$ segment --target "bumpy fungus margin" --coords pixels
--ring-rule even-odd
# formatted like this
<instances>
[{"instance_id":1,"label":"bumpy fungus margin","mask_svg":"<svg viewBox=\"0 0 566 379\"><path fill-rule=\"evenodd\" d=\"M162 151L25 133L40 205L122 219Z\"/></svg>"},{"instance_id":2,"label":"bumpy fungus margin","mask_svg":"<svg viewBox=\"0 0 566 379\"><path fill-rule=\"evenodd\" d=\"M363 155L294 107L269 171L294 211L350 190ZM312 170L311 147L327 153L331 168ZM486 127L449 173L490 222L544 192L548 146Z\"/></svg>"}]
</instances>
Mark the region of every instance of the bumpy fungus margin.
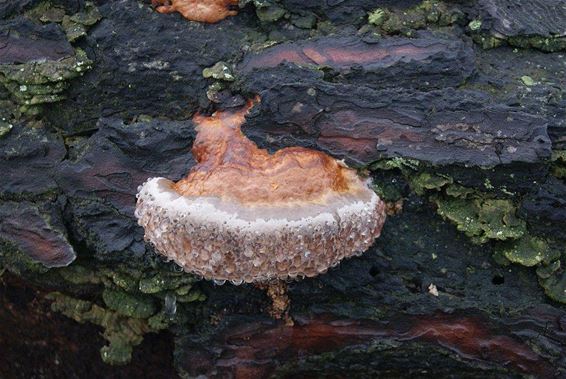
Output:
<instances>
[{"instance_id":1,"label":"bumpy fungus margin","mask_svg":"<svg viewBox=\"0 0 566 379\"><path fill-rule=\"evenodd\" d=\"M248 110L253 104L249 101L247 106L236 112L220 111L209 117L198 115L194 117L198 134L192 151L197 163L185 178L176 183L164 178L152 178L140 187L136 211L139 224L145 228L145 238L156 246L157 251L173 260L186 270L206 278L222 282L228 280L235 284L267 281L317 275L336 265L344 258L363 253L380 234L385 218L385 205L360 177L351 169L322 152L299 147L286 148L271 154L259 148L244 136L240 129Z\"/></svg>"},{"instance_id":2,"label":"bumpy fungus margin","mask_svg":"<svg viewBox=\"0 0 566 379\"><path fill-rule=\"evenodd\" d=\"M161 13L167 13L180 12L187 20L208 23L215 23L220 21L229 16L233 16L237 15L238 0L152 0L152 5L155 6L157 11Z\"/></svg>"}]
</instances>

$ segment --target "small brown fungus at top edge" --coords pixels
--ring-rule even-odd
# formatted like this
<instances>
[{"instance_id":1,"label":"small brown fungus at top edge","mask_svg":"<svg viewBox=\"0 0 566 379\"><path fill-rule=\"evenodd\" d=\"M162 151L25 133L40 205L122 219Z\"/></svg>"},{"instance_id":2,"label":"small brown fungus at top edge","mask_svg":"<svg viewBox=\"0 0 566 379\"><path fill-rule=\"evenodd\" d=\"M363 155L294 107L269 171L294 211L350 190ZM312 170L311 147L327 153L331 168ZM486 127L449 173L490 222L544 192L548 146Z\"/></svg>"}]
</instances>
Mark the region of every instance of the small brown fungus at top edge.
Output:
<instances>
[{"instance_id":1,"label":"small brown fungus at top edge","mask_svg":"<svg viewBox=\"0 0 566 379\"><path fill-rule=\"evenodd\" d=\"M245 115L255 102L249 101L247 106L237 111L218 111L209 117L197 115L193 118L197 132L192 151L197 163L184 178L176 183L163 178L151 178L140 187L136 215L145 232L145 238L155 246L157 251L173 260L187 271L218 282L228 280L235 284L317 276L338 264L342 259L363 253L380 234L385 218L385 205L368 186L368 181L359 177L356 172L323 152L300 147L285 148L272 154L259 148L242 133L241 126L245 121Z\"/></svg>"},{"instance_id":2,"label":"small brown fungus at top edge","mask_svg":"<svg viewBox=\"0 0 566 379\"><path fill-rule=\"evenodd\" d=\"M238 14L238 0L152 0L152 4L159 13L170 13L179 12L182 16L191 21L210 23L215 23L220 21L229 16L234 16Z\"/></svg>"}]
</instances>

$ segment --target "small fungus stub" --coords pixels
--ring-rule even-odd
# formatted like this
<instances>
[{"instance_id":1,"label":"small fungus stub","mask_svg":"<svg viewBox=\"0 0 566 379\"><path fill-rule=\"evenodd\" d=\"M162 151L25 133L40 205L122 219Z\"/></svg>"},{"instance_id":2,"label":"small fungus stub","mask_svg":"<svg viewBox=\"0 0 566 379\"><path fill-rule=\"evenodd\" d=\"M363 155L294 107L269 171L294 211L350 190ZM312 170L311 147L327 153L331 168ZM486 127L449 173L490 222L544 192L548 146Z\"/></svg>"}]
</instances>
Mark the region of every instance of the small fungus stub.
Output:
<instances>
[{"instance_id":1,"label":"small fungus stub","mask_svg":"<svg viewBox=\"0 0 566 379\"><path fill-rule=\"evenodd\" d=\"M194 117L197 133L192 152L197 162L186 177L176 183L164 178L151 178L139 188L136 215L140 225L144 227L146 240L150 241L160 253L173 260L187 271L218 282L228 280L235 284L301 277L312 277L325 272L345 258L363 253L380 234L385 218L385 204L368 186L368 181L359 177L356 172L323 152L300 147L286 148L270 154L245 137L240 128L252 103L237 112L219 111L209 117L198 115Z\"/></svg>"},{"instance_id":2,"label":"small fungus stub","mask_svg":"<svg viewBox=\"0 0 566 379\"><path fill-rule=\"evenodd\" d=\"M229 16L234 16L238 14L238 0L152 0L152 5L155 6L157 11L161 13L167 13L180 12L187 20L208 23L215 23L220 21Z\"/></svg>"}]
</instances>

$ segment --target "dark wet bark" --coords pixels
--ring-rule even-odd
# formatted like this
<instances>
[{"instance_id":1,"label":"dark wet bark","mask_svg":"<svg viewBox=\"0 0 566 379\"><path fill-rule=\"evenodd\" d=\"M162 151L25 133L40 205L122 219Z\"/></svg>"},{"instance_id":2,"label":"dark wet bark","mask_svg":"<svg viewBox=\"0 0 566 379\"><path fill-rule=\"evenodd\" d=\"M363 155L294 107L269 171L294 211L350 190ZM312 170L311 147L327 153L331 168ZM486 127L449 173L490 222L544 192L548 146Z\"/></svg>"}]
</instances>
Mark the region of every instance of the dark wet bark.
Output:
<instances>
[{"instance_id":1,"label":"dark wet bark","mask_svg":"<svg viewBox=\"0 0 566 379\"><path fill-rule=\"evenodd\" d=\"M166 332L159 335L149 335L133 356L130 364L123 367L115 367L104 364L100 359L99 348L104 342L96 327L89 325L82 325L50 310L50 302L44 299L47 288L34 287L11 275L5 273L0 291L0 321L3 325L0 329L0 342L3 346L0 360L2 367L2 378L105 378L109 377L118 378L144 377L161 378L172 378L177 375L172 366L173 340Z\"/></svg>"},{"instance_id":2,"label":"dark wet bark","mask_svg":"<svg viewBox=\"0 0 566 379\"><path fill-rule=\"evenodd\" d=\"M186 21L178 15L161 15L152 10L147 1L94 1L102 18L95 23L79 23L88 8L86 1L52 1L58 10L40 22L31 11L40 1L7 1L0 5L0 265L3 273L0 311L0 377L171 377L173 372L197 377L566 377L566 278L563 258L566 220L566 79L563 48L564 0L526 2L500 0L444 3L459 17L447 19L417 1L279 1L258 16L251 1L236 16L210 26ZM268 297L253 286L216 286L206 281L188 285L174 264L160 259L146 243L134 216L136 188L149 177L162 176L178 181L194 163L190 150L195 133L191 117L195 113L242 106L244 99L259 95L262 101L250 113L243 132L261 146L271 151L288 146L315 147L372 175L380 195L398 212L387 219L382 236L365 255L344 262L318 278L289 283L293 327L270 319ZM133 347L132 364L116 369L100 362L101 326L79 324L49 310L52 291L146 322L133 311L159 309L163 325L151 320L143 344ZM476 219L487 236L498 224L523 224L520 236L503 241L496 235L478 243L458 214L438 215L444 203L476 203L483 213L463 215ZM513 265L501 250L516 240L544 240L548 258L523 267L521 253ZM82 76L57 78L62 62L84 51L92 63ZM367 12L386 7L390 17L408 17L403 27L368 26ZM67 21L56 15L83 15L72 20L89 32L70 43ZM123 303L136 304L126 311L108 300L108 293L124 295ZM222 61L229 72L203 76L202 70ZM32 351L30 363L8 363Z\"/></svg>"}]
</instances>

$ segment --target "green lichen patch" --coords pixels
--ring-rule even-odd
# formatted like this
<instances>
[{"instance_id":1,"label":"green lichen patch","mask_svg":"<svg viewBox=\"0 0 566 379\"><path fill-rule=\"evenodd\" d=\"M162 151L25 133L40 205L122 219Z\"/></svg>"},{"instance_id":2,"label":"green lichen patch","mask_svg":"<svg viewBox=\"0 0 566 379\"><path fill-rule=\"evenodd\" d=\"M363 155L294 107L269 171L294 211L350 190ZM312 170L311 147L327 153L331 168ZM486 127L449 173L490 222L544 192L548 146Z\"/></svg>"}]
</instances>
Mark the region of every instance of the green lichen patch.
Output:
<instances>
[{"instance_id":1,"label":"green lichen patch","mask_svg":"<svg viewBox=\"0 0 566 379\"><path fill-rule=\"evenodd\" d=\"M114 365L125 364L129 362L134 348L142 342L144 334L159 331L155 327L160 325L156 323L149 324L147 320L138 318L127 317L120 313L102 307L91 302L70 297L57 292L48 295L47 298L53 301L51 307L54 312L59 312L70 318L80 323L89 322L100 326L104 329L103 336L108 342L107 346L102 347L101 352L101 356L104 362Z\"/></svg>"},{"instance_id":2,"label":"green lichen patch","mask_svg":"<svg viewBox=\"0 0 566 379\"><path fill-rule=\"evenodd\" d=\"M275 3L253 1L256 3L256 14L260 21L268 23L277 21L287 15L287 11L283 8ZM262 6L258 6L259 3Z\"/></svg>"},{"instance_id":3,"label":"green lichen patch","mask_svg":"<svg viewBox=\"0 0 566 379\"><path fill-rule=\"evenodd\" d=\"M64 268L59 269L58 272L62 277L66 281L73 284L97 284L101 283L101 277L98 273L78 264L74 264Z\"/></svg>"},{"instance_id":4,"label":"green lichen patch","mask_svg":"<svg viewBox=\"0 0 566 379\"><path fill-rule=\"evenodd\" d=\"M42 264L34 260L27 255L21 252L22 251L9 242L0 241L0 271L7 270L20 276L31 275L38 275L47 273L50 270Z\"/></svg>"},{"instance_id":5,"label":"green lichen patch","mask_svg":"<svg viewBox=\"0 0 566 379\"><path fill-rule=\"evenodd\" d=\"M201 291L192 289L194 290L192 290L183 296L180 292L176 298L176 300L180 303L189 303L197 301L202 301L206 300L206 296Z\"/></svg>"},{"instance_id":6,"label":"green lichen patch","mask_svg":"<svg viewBox=\"0 0 566 379\"><path fill-rule=\"evenodd\" d=\"M552 159L551 172L553 176L560 178L566 178L566 150L553 150L551 161Z\"/></svg>"},{"instance_id":7,"label":"green lichen patch","mask_svg":"<svg viewBox=\"0 0 566 379\"><path fill-rule=\"evenodd\" d=\"M8 134L13 128L13 124L9 123L5 121L0 121L0 138L1 138Z\"/></svg>"},{"instance_id":8,"label":"green lichen patch","mask_svg":"<svg viewBox=\"0 0 566 379\"><path fill-rule=\"evenodd\" d=\"M547 296L554 300L562 303L566 303L566 271L560 269L553 274L546 278L540 278L539 281L545 292Z\"/></svg>"},{"instance_id":9,"label":"green lichen patch","mask_svg":"<svg viewBox=\"0 0 566 379\"><path fill-rule=\"evenodd\" d=\"M422 29L431 25L444 26L448 26L458 22L463 19L463 15L461 11L456 8L444 2L435 0L424 0L418 6L404 10L393 10L378 8L373 11L368 13L368 23L377 27L379 31L385 34L401 34L410 36L414 30Z\"/></svg>"},{"instance_id":10,"label":"green lichen patch","mask_svg":"<svg viewBox=\"0 0 566 379\"><path fill-rule=\"evenodd\" d=\"M368 22L373 25L378 27L382 25L389 17L389 12L385 9L378 8L371 12L368 12Z\"/></svg>"},{"instance_id":11,"label":"green lichen patch","mask_svg":"<svg viewBox=\"0 0 566 379\"><path fill-rule=\"evenodd\" d=\"M41 1L34 7L25 13L27 17L37 22L37 21L47 23L53 22L58 23L62 21L65 14L65 9L60 6L54 5L49 1Z\"/></svg>"},{"instance_id":12,"label":"green lichen patch","mask_svg":"<svg viewBox=\"0 0 566 379\"><path fill-rule=\"evenodd\" d=\"M204 78L212 78L220 80L229 81L234 81L235 79L233 74L232 69L226 62L220 61L211 67L205 68L202 73Z\"/></svg>"},{"instance_id":13,"label":"green lichen patch","mask_svg":"<svg viewBox=\"0 0 566 379\"><path fill-rule=\"evenodd\" d=\"M562 51L566 50L566 37L560 36L553 37L537 36L515 36L507 39L507 41L511 46L528 49L528 48L532 48L540 50L544 52L555 52Z\"/></svg>"},{"instance_id":14,"label":"green lichen patch","mask_svg":"<svg viewBox=\"0 0 566 379\"><path fill-rule=\"evenodd\" d=\"M524 85L529 87L534 85L537 83L532 79L533 78L527 75L525 75L520 78L522 82Z\"/></svg>"},{"instance_id":15,"label":"green lichen patch","mask_svg":"<svg viewBox=\"0 0 566 379\"><path fill-rule=\"evenodd\" d=\"M88 28L97 23L102 17L98 9L93 2L86 2L83 10L75 14L67 14L64 8L48 1L42 1L37 5L26 13L27 17L37 22L50 23L60 23L64 30L69 41L73 42L81 37L86 35Z\"/></svg>"},{"instance_id":16,"label":"green lichen patch","mask_svg":"<svg viewBox=\"0 0 566 379\"><path fill-rule=\"evenodd\" d=\"M551 248L547 242L541 238L529 236L526 236L516 241L510 241L499 245L496 249L499 249L504 256L511 262L520 264L524 266L531 267L543 262L549 264L560 257L560 252Z\"/></svg>"},{"instance_id":17,"label":"green lichen patch","mask_svg":"<svg viewBox=\"0 0 566 379\"><path fill-rule=\"evenodd\" d=\"M516 216L516 207L511 199L495 199L489 193L463 186L455 182L451 176L436 172L435 168L415 160L400 158L395 158L378 161L369 166L369 170L399 170L401 174L410 185L412 191L420 196L428 196L437 206L437 213L457 225L458 230L462 231L476 243L484 243L490 240L500 241L520 238L526 231L526 223ZM381 195L387 195L386 188L378 182L374 185L376 191ZM490 191L496 189L487 178L484 184L485 189Z\"/></svg>"},{"instance_id":18,"label":"green lichen patch","mask_svg":"<svg viewBox=\"0 0 566 379\"><path fill-rule=\"evenodd\" d=\"M97 261L91 261L83 259L67 267L48 270L39 264L40 271L31 271L27 268L25 273L30 273L29 279L46 283L55 288L71 290L73 294L88 293L95 296L95 302L80 300L66 294L56 293L50 295L53 302L53 309L79 322L89 322L102 326L104 330L104 338L110 343L101 349L102 360L110 364L124 364L129 362L133 348L141 342L145 333L166 329L172 325L190 322L194 307L190 303L206 300L203 293L195 287L198 278L177 270L171 264L157 263L149 267L141 268L124 264L115 264L110 267L101 264ZM14 263L6 266L10 271L21 272L16 268L29 264L35 267L34 263L18 256ZM0 247L0 262L5 263L1 253L7 250Z\"/></svg>"},{"instance_id":19,"label":"green lichen patch","mask_svg":"<svg viewBox=\"0 0 566 379\"><path fill-rule=\"evenodd\" d=\"M59 293L53 293L48 296L53 301L52 309L82 323L89 322L104 327L103 337L110 343L101 349L101 357L108 364L124 364L129 362L134 347L141 342L145 333L157 331L170 327L172 323L180 323L189 321L187 303L206 300L202 292L193 288L196 278L191 275L182 272L163 270L149 270L145 273L119 264L111 268L91 266L85 262L80 265L76 264L60 269L51 271L52 277L58 273L63 281L52 281L61 288L71 283L75 293L80 293L80 285L102 285L102 300L104 307L89 301L81 300Z\"/></svg>"},{"instance_id":20,"label":"green lichen patch","mask_svg":"<svg viewBox=\"0 0 566 379\"><path fill-rule=\"evenodd\" d=\"M139 288L140 292L148 294L153 294L166 291L180 291L180 294L186 295L196 281L196 278L185 273L181 273L180 275L170 275L166 276L160 275L146 275L139 280Z\"/></svg>"},{"instance_id":21,"label":"green lichen patch","mask_svg":"<svg viewBox=\"0 0 566 379\"><path fill-rule=\"evenodd\" d=\"M24 114L37 114L40 110L40 106L44 104L56 102L64 99L63 91L68 87L70 80L82 75L83 73L91 68L92 61L88 59L86 53L80 49L76 49L75 55L56 61L44 61L30 62L22 64L6 64L0 65L0 82L11 94L13 99L20 105L19 111Z\"/></svg>"},{"instance_id":22,"label":"green lichen patch","mask_svg":"<svg viewBox=\"0 0 566 379\"><path fill-rule=\"evenodd\" d=\"M470 21L468 25L469 29L473 31L479 31L482 25L482 21L477 19Z\"/></svg>"},{"instance_id":23,"label":"green lichen patch","mask_svg":"<svg viewBox=\"0 0 566 379\"><path fill-rule=\"evenodd\" d=\"M399 169L405 174L407 170L415 171L419 170L420 166L420 162L417 160L408 158L396 157L394 158L381 160L370 164L368 168L372 171L379 170L386 170Z\"/></svg>"},{"instance_id":24,"label":"green lichen patch","mask_svg":"<svg viewBox=\"0 0 566 379\"><path fill-rule=\"evenodd\" d=\"M156 313L156 306L151 297L136 296L123 291L106 288L103 292L102 297L107 307L120 314L125 316L137 318L148 318Z\"/></svg>"},{"instance_id":25,"label":"green lichen patch","mask_svg":"<svg viewBox=\"0 0 566 379\"><path fill-rule=\"evenodd\" d=\"M82 264L76 263L67 267L61 268L56 271L63 281L75 285L101 285L110 292L103 294L104 300L110 301L106 304L114 310L118 310L115 299L123 295L123 301L133 303L141 302L146 307L150 307L149 303L155 304L155 299L161 300L169 293L176 293L180 302L201 301L205 299L202 293L194 287L198 279L192 275L182 272L170 271L163 269L152 269L145 272L122 265L116 265L112 267L100 267L84 261Z\"/></svg>"},{"instance_id":26,"label":"green lichen patch","mask_svg":"<svg viewBox=\"0 0 566 379\"><path fill-rule=\"evenodd\" d=\"M133 272L135 273L120 271L115 271L107 269L104 272L106 276L112 281L112 284L128 292L135 292L138 288L139 278L140 274Z\"/></svg>"},{"instance_id":27,"label":"green lichen patch","mask_svg":"<svg viewBox=\"0 0 566 379\"><path fill-rule=\"evenodd\" d=\"M61 24L66 33L68 41L72 42L87 34L88 28L97 23L102 18L96 6L91 2L87 2L83 11L69 16L64 16L61 22Z\"/></svg>"},{"instance_id":28,"label":"green lichen patch","mask_svg":"<svg viewBox=\"0 0 566 379\"><path fill-rule=\"evenodd\" d=\"M474 196L477 192L474 189L457 184L451 184L446 187L445 192L448 196L465 199L466 198L470 198Z\"/></svg>"},{"instance_id":29,"label":"green lichen patch","mask_svg":"<svg viewBox=\"0 0 566 379\"><path fill-rule=\"evenodd\" d=\"M566 38L558 36L557 37L535 36L522 36L522 35L510 37L499 35L497 37L485 32L481 31L481 28L473 29L469 24L472 40L484 49L489 49L501 46L505 44L515 47L527 49L537 49L546 52L556 52L566 50Z\"/></svg>"},{"instance_id":30,"label":"green lichen patch","mask_svg":"<svg viewBox=\"0 0 566 379\"><path fill-rule=\"evenodd\" d=\"M428 190L439 190L443 187L449 184L453 183L452 177L437 175L426 172L424 172L410 177L410 181L411 187L418 195L422 195Z\"/></svg>"},{"instance_id":31,"label":"green lichen patch","mask_svg":"<svg viewBox=\"0 0 566 379\"><path fill-rule=\"evenodd\" d=\"M147 319L148 324L152 329L157 330L163 330L168 328L171 324L172 319L170 315L166 314L166 312L165 311L161 311Z\"/></svg>"},{"instance_id":32,"label":"green lichen patch","mask_svg":"<svg viewBox=\"0 0 566 379\"><path fill-rule=\"evenodd\" d=\"M505 40L500 38L495 37L487 34L479 33L473 33L471 37L474 42L479 45L483 49L490 49L495 48L501 46L505 44Z\"/></svg>"},{"instance_id":33,"label":"green lichen patch","mask_svg":"<svg viewBox=\"0 0 566 379\"><path fill-rule=\"evenodd\" d=\"M561 253L550 235L545 239L530 235L525 221L517 215L516 195L502 186L495 186L488 178L481 184L481 190L460 185L452 176L438 173L442 170L418 161L396 158L382 160L369 165L374 181L374 190L383 198L403 197L401 188L389 185L395 181L399 183L409 183L411 191L420 196L425 197L436 204L438 214L452 223L476 244L493 243L494 247L493 259L498 264L504 266L518 264L528 267L535 267L540 283L550 297L558 301L566 302L566 295L562 295L566 281L561 276ZM560 175L566 159L566 155L556 151L553 157L554 173Z\"/></svg>"},{"instance_id":34,"label":"green lichen patch","mask_svg":"<svg viewBox=\"0 0 566 379\"><path fill-rule=\"evenodd\" d=\"M69 87L69 81L81 75L91 68L92 62L82 50L77 48L74 55L58 60L42 60L17 64L6 64L0 65L0 82L9 92L13 101L18 105L14 116L18 118L24 115L36 115L40 113L43 105L60 101L64 98L64 91ZM38 23L59 23L65 32L68 40L72 43L86 34L88 29L101 19L101 15L93 2L86 2L83 10L75 14L66 14L63 7L53 4L49 1L43 1L27 12L26 17Z\"/></svg>"},{"instance_id":35,"label":"green lichen patch","mask_svg":"<svg viewBox=\"0 0 566 379\"><path fill-rule=\"evenodd\" d=\"M548 264L543 264L538 266L536 270L537 276L541 279L547 279L561 268L561 262L559 259Z\"/></svg>"},{"instance_id":36,"label":"green lichen patch","mask_svg":"<svg viewBox=\"0 0 566 379\"><path fill-rule=\"evenodd\" d=\"M479 220L479 210L475 202L470 202L464 199L446 198L436 198L437 210L438 213L445 218L456 224L458 230L463 231L468 237L472 237L476 242L480 242L479 238L483 233L483 229Z\"/></svg>"},{"instance_id":37,"label":"green lichen patch","mask_svg":"<svg viewBox=\"0 0 566 379\"><path fill-rule=\"evenodd\" d=\"M515 216L516 209L510 200L494 199L487 199L483 200L477 199L464 199L438 196L433 198L438 207L437 212L445 218L456 224L458 230L462 231L476 243L485 243L491 239L498 240L516 239L524 235L526 231L526 225L524 221Z\"/></svg>"}]
</instances>

